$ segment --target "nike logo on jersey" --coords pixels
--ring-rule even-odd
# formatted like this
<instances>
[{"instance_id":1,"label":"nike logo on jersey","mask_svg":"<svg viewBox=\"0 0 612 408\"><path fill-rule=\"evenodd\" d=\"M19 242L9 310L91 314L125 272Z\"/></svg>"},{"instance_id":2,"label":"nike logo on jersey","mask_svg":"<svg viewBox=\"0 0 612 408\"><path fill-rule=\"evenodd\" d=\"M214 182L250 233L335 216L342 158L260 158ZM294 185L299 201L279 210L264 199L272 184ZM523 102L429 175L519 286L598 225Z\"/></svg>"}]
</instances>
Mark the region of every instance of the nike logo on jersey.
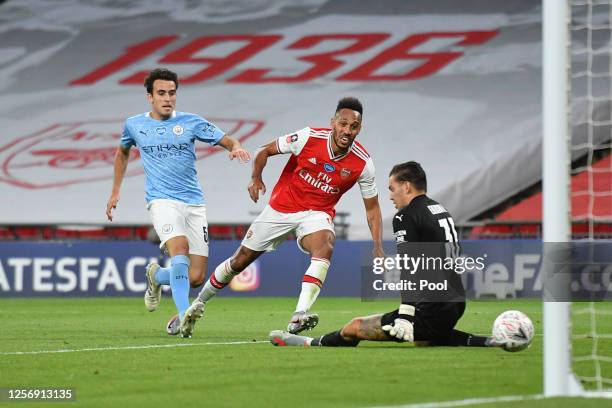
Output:
<instances>
[{"instance_id":1,"label":"nike logo on jersey","mask_svg":"<svg viewBox=\"0 0 612 408\"><path fill-rule=\"evenodd\" d=\"M400 222L404 221L402 219L404 215L404 214L400 215L396 215L395 218L397 218Z\"/></svg>"}]
</instances>

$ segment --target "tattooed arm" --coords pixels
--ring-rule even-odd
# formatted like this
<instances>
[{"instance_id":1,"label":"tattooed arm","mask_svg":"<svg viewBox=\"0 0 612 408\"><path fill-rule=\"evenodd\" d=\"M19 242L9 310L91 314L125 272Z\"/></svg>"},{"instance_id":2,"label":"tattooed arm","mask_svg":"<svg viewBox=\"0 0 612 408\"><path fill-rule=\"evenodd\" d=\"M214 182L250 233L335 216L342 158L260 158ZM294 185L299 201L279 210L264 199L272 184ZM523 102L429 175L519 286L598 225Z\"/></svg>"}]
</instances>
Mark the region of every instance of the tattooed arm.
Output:
<instances>
[{"instance_id":1,"label":"tattooed arm","mask_svg":"<svg viewBox=\"0 0 612 408\"><path fill-rule=\"evenodd\" d=\"M388 335L381 329L381 322L382 314L373 315L364 317L359 317L352 320L342 328L341 335L346 339L366 340L375 341L391 341Z\"/></svg>"}]
</instances>

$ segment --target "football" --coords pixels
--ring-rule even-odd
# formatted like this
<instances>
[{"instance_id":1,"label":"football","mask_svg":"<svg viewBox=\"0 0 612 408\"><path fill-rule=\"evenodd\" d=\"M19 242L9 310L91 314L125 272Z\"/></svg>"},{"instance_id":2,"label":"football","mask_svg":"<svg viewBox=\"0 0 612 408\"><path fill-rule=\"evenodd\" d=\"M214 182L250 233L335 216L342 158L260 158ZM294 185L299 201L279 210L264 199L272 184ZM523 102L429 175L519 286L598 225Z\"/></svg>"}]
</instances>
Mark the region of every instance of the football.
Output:
<instances>
[{"instance_id":1,"label":"football","mask_svg":"<svg viewBox=\"0 0 612 408\"><path fill-rule=\"evenodd\" d=\"M522 312L515 310L509 310L500 314L495 320L493 324L492 336L497 341L504 344L503 349L510 352L516 352L526 349L532 342L534 335L534 327L532 322L528 316Z\"/></svg>"}]
</instances>

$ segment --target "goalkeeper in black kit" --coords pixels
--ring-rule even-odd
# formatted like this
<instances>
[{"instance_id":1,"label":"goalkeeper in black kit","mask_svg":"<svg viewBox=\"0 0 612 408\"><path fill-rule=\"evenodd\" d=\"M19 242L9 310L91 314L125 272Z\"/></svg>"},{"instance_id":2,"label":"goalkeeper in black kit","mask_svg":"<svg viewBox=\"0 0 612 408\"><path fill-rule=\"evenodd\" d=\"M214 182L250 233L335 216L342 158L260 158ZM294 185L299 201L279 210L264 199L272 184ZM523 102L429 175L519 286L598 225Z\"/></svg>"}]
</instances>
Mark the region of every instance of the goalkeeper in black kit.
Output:
<instances>
[{"instance_id":1,"label":"goalkeeper in black kit","mask_svg":"<svg viewBox=\"0 0 612 408\"><path fill-rule=\"evenodd\" d=\"M445 267L445 259L451 261L459 255L459 245L453 219L444 207L426 195L427 187L426 174L419 163L412 161L394 166L389 175L389 191L390 197L398 211L392 220L398 255L420 258L419 270L401 269L401 280L413 290L402 289L402 302L398 309L388 313L354 318L341 329L316 338L296 335L277 330L270 332L270 343L279 346L302 346L355 347L363 340L380 341L414 342L417 346L451 346L500 347L504 345L490 337L478 336L453 329L465 311L465 293L460 277L452 268ZM430 289L443 287L444 290Z\"/></svg>"}]
</instances>

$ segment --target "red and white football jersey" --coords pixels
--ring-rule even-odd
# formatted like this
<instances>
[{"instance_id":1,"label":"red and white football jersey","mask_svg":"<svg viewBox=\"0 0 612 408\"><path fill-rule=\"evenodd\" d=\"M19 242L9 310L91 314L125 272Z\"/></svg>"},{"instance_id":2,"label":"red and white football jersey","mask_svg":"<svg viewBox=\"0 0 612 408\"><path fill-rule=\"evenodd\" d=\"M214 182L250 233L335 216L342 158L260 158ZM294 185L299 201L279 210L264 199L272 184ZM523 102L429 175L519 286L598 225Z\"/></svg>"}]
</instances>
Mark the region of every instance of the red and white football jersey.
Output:
<instances>
[{"instance_id":1,"label":"red and white football jersey","mask_svg":"<svg viewBox=\"0 0 612 408\"><path fill-rule=\"evenodd\" d=\"M313 128L307 127L294 133L278 138L277 143L278 151L285 154L292 153L291 157L284 168L278 181L273 190L269 203L271 207L277 211L285 213L292 213L309 210L314 210L326 212L333 218L335 214L335 206L343 194L351 188L355 183L359 184L361 192L363 198L371 198L378 194L375 181L375 171L372 159L363 147L355 141L347 153L340 156L334 156L331 146L332 130L328 128Z\"/></svg>"}]
</instances>

